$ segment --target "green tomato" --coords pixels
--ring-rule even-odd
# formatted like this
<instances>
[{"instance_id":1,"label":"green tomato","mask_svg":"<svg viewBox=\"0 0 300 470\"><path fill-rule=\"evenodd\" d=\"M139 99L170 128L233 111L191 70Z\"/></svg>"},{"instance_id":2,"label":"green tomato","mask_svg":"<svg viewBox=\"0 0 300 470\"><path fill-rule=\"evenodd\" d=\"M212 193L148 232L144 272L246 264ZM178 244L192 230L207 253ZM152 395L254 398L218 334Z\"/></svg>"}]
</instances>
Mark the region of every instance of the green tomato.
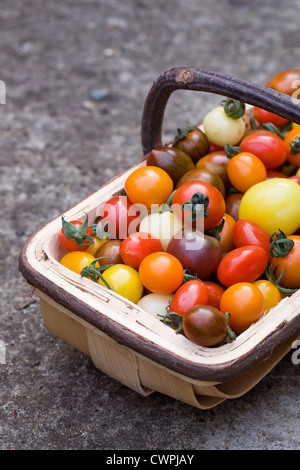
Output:
<instances>
[{"instance_id":1,"label":"green tomato","mask_svg":"<svg viewBox=\"0 0 300 470\"><path fill-rule=\"evenodd\" d=\"M103 277L112 289L115 292L136 304L141 298L143 293L143 285L139 276L138 272L133 268L129 266L122 264L116 264L106 269L102 274ZM103 281L99 278L99 284L107 287Z\"/></svg>"},{"instance_id":2,"label":"green tomato","mask_svg":"<svg viewBox=\"0 0 300 470\"><path fill-rule=\"evenodd\" d=\"M238 213L239 219L243 219L257 224L266 231L269 236L281 229L287 236L292 234L297 230L300 225L300 185L293 181L286 178L274 178L256 184L246 191L241 200Z\"/></svg>"},{"instance_id":3,"label":"green tomato","mask_svg":"<svg viewBox=\"0 0 300 470\"><path fill-rule=\"evenodd\" d=\"M224 106L220 106L213 109L204 117L203 122L203 126L205 133L210 141L219 146L224 147L228 143L235 145L239 143L243 136L245 131L246 127L245 121L241 117L236 119L234 118L228 117L224 110Z\"/></svg>"}]
</instances>

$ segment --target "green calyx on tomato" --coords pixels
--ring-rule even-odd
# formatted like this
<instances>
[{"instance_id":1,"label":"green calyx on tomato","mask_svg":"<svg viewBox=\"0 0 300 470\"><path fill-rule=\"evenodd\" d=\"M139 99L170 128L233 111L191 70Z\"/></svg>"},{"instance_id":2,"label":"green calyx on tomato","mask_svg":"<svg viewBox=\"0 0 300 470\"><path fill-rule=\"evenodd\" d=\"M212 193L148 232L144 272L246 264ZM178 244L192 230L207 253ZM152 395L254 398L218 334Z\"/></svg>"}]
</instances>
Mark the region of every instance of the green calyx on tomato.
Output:
<instances>
[{"instance_id":1,"label":"green calyx on tomato","mask_svg":"<svg viewBox=\"0 0 300 470\"><path fill-rule=\"evenodd\" d=\"M175 147L177 143L186 137L190 131L194 130L197 127L193 126L189 126L191 127L183 128L177 128L177 133L172 144L172 147Z\"/></svg>"},{"instance_id":2,"label":"green calyx on tomato","mask_svg":"<svg viewBox=\"0 0 300 470\"><path fill-rule=\"evenodd\" d=\"M80 273L81 277L87 277L94 281L98 283L100 278L104 284L105 284L108 289L112 290L112 288L104 278L103 279L102 273L105 269L111 266L112 266L112 264L108 265L100 266L97 267L96 265L99 260L103 258L108 258L106 257L99 257L94 260L88 265L84 267Z\"/></svg>"},{"instance_id":3,"label":"green calyx on tomato","mask_svg":"<svg viewBox=\"0 0 300 470\"><path fill-rule=\"evenodd\" d=\"M290 142L289 146L290 144L291 149L290 151L291 155L298 155L296 154L300 153L300 137L298 136L296 136L294 141Z\"/></svg>"},{"instance_id":4,"label":"green calyx on tomato","mask_svg":"<svg viewBox=\"0 0 300 470\"><path fill-rule=\"evenodd\" d=\"M267 279L271 282L277 287L279 291L287 295L292 295L297 289L286 288L281 286L280 283L283 277L285 271L283 268L277 278L275 276L277 269L277 265L274 270L271 264L273 258L279 258L286 257L294 247L294 240L287 238L283 231L279 230L279 232L274 232L270 237L270 256L266 270L266 275Z\"/></svg>"},{"instance_id":5,"label":"green calyx on tomato","mask_svg":"<svg viewBox=\"0 0 300 470\"><path fill-rule=\"evenodd\" d=\"M189 221L193 222L197 220L199 216L203 215L204 217L208 217L208 210L207 210L209 202L209 197L200 192L196 192L192 197L190 201L185 202L181 205L181 209L183 210L187 210L191 211L191 217Z\"/></svg>"},{"instance_id":6,"label":"green calyx on tomato","mask_svg":"<svg viewBox=\"0 0 300 470\"><path fill-rule=\"evenodd\" d=\"M102 216L98 216L95 220L93 224L90 225L91 230L92 229L94 236L95 236L101 240L108 238L110 238L111 235L108 229L109 223L104 224L101 222Z\"/></svg>"},{"instance_id":7,"label":"green calyx on tomato","mask_svg":"<svg viewBox=\"0 0 300 470\"><path fill-rule=\"evenodd\" d=\"M237 100L229 98L227 98L221 102L221 104L224 108L224 110L227 116L234 119L237 119L243 116L245 112L245 104Z\"/></svg>"},{"instance_id":8,"label":"green calyx on tomato","mask_svg":"<svg viewBox=\"0 0 300 470\"><path fill-rule=\"evenodd\" d=\"M224 150L226 155L229 159L232 158L242 152L241 148L238 146L234 146L229 143L228 143L224 146Z\"/></svg>"},{"instance_id":9,"label":"green calyx on tomato","mask_svg":"<svg viewBox=\"0 0 300 470\"><path fill-rule=\"evenodd\" d=\"M65 219L62 215L62 229L64 234L68 239L73 241L79 246L88 246L94 243L92 236L93 234L91 230L91 234L87 233L87 230L90 230L88 226L88 217L86 213L86 218L84 222L80 225L76 223L68 222Z\"/></svg>"}]
</instances>

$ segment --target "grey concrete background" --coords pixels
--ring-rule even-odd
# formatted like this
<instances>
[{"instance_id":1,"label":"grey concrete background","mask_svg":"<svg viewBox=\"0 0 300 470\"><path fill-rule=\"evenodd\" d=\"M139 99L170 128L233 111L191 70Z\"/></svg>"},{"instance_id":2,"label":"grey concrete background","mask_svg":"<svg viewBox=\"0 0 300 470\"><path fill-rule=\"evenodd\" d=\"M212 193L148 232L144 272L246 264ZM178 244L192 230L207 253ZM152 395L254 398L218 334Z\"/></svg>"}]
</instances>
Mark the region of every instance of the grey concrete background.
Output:
<instances>
[{"instance_id":1,"label":"grey concrete background","mask_svg":"<svg viewBox=\"0 0 300 470\"><path fill-rule=\"evenodd\" d=\"M6 364L0 365L0 449L35 450L124 450L271 449L300 449L299 406L300 368L292 363L290 354L262 381L246 395L233 401L227 401L212 410L201 411L157 393L144 398L95 369L89 358L46 332L42 323L38 299L31 295L18 270L19 251L28 237L47 222L97 189L110 178L141 159L140 124L143 104L150 86L161 73L174 66L194 66L227 73L262 84L280 70L299 67L300 52L299 29L300 2L230 0L215 3L208 0L47 0L2 0L0 11L0 79L6 83L6 104L0 106L1 217L0 270L1 283L0 338L6 344ZM172 99L166 113L164 131L166 136L173 135L177 125L189 124L201 119L214 102L215 97L183 92ZM108 94L100 101L91 100L90 92L104 88Z\"/></svg>"}]
</instances>

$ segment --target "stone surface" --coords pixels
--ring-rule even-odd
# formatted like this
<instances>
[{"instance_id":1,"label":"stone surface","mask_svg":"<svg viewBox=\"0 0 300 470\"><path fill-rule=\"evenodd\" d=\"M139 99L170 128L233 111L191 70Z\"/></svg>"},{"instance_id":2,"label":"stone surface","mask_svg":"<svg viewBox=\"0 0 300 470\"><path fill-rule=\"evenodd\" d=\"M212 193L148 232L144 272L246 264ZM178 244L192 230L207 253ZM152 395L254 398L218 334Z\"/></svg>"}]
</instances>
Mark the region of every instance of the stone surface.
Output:
<instances>
[{"instance_id":1,"label":"stone surface","mask_svg":"<svg viewBox=\"0 0 300 470\"><path fill-rule=\"evenodd\" d=\"M1 170L0 201L1 221L0 268L0 339L6 346L6 363L1 365L0 449L99 450L167 449L171 450L224 449L300 449L299 414L299 366L293 364L289 353L269 375L245 396L222 404L211 410L201 411L157 393L144 398L97 370L87 357L45 331L42 323L38 299L31 295L18 269L18 255L23 244L33 232L95 190L112 177L141 159L140 123L144 100L153 81L164 71L174 66L195 66L226 73L263 84L274 74L285 69L299 67L299 1L293 0L284 5L277 0L271 2L230 0L220 2L168 0L149 2L145 0L66 0L62 2L55 0L2 0L0 12L1 29L0 78L6 85L6 104L0 106ZM175 128L199 121L216 101L216 97L179 91L170 101L164 120L165 139L174 135ZM90 91L107 89L107 99L90 101Z\"/></svg>"}]
</instances>

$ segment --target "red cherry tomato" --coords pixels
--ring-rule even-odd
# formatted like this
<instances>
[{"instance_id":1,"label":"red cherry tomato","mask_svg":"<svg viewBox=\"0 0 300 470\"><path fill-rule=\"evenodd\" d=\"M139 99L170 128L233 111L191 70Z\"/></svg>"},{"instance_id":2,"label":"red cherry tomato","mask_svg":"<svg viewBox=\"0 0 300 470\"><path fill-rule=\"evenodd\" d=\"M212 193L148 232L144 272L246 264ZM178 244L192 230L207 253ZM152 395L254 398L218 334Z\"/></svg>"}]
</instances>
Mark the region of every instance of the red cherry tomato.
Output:
<instances>
[{"instance_id":1,"label":"red cherry tomato","mask_svg":"<svg viewBox=\"0 0 300 470\"><path fill-rule=\"evenodd\" d=\"M271 123L275 125L275 126L279 128L283 126L289 122L287 119L280 116L274 113L270 112L258 107L254 107L253 109L253 113L255 118L259 123L260 124Z\"/></svg>"},{"instance_id":2,"label":"red cherry tomato","mask_svg":"<svg viewBox=\"0 0 300 470\"><path fill-rule=\"evenodd\" d=\"M92 229L88 226L82 230L83 222L79 220L73 220L70 222L65 222L63 219L63 226L59 234L59 241L61 245L65 250L70 251L86 251L90 245L92 241L88 237L93 237L93 233Z\"/></svg>"},{"instance_id":3,"label":"red cherry tomato","mask_svg":"<svg viewBox=\"0 0 300 470\"><path fill-rule=\"evenodd\" d=\"M208 290L208 294L209 298L207 303L212 306L218 309L220 309L220 301L222 296L225 291L225 288L219 284L215 282L211 281L203 281L206 286Z\"/></svg>"},{"instance_id":4,"label":"red cherry tomato","mask_svg":"<svg viewBox=\"0 0 300 470\"><path fill-rule=\"evenodd\" d=\"M269 257L264 249L259 246L249 245L247 246L239 247L226 254L221 261L217 270L217 277L219 281L222 284L227 287L239 282L253 282L259 278L264 273L266 269Z\"/></svg>"},{"instance_id":5,"label":"red cherry tomato","mask_svg":"<svg viewBox=\"0 0 300 470\"><path fill-rule=\"evenodd\" d=\"M172 201L172 208L175 216L182 220L186 226L189 225L197 226L199 222L204 224L204 230L204 232L216 226L220 223L225 212L225 201L220 191L215 188L212 184L201 181L191 181L183 184L175 191ZM205 205L205 198L208 202L207 209L207 213L204 213L204 219L203 217L203 213L199 214L192 212L201 204ZM181 208L184 203L189 204L188 208ZM200 195L198 199L194 202L195 195ZM192 217L195 213L195 219L192 223ZM201 224L199 229L203 228Z\"/></svg>"},{"instance_id":6,"label":"red cherry tomato","mask_svg":"<svg viewBox=\"0 0 300 470\"><path fill-rule=\"evenodd\" d=\"M160 239L148 233L141 232L137 232L130 235L125 239L121 242L120 249L120 254L122 259L125 264L137 269L139 268L141 262L148 254L156 252L163 251L162 243Z\"/></svg>"},{"instance_id":7,"label":"red cherry tomato","mask_svg":"<svg viewBox=\"0 0 300 470\"><path fill-rule=\"evenodd\" d=\"M295 93L299 87L300 73L300 69L289 69L281 72L277 74L270 79L266 85L267 87L271 87L276 90L284 94L291 95Z\"/></svg>"},{"instance_id":8,"label":"red cherry tomato","mask_svg":"<svg viewBox=\"0 0 300 470\"><path fill-rule=\"evenodd\" d=\"M140 219L141 213L140 209L129 200L127 196L116 196L111 198L99 207L98 214L101 218L101 222L103 227L107 225L107 229L110 235L110 238L125 239L130 233L134 233L137 231Z\"/></svg>"},{"instance_id":9,"label":"red cherry tomato","mask_svg":"<svg viewBox=\"0 0 300 470\"><path fill-rule=\"evenodd\" d=\"M284 163L287 158L288 154L288 147L286 143L279 137L276 134L269 131L262 131L258 130L245 137L241 142L239 146L243 152L249 152L257 156L264 164L267 170L272 169L279 167Z\"/></svg>"},{"instance_id":10,"label":"red cherry tomato","mask_svg":"<svg viewBox=\"0 0 300 470\"><path fill-rule=\"evenodd\" d=\"M288 178L298 183L299 185L300 183L300 176L296 175L292 175L294 176L291 176Z\"/></svg>"},{"instance_id":11,"label":"red cherry tomato","mask_svg":"<svg viewBox=\"0 0 300 470\"><path fill-rule=\"evenodd\" d=\"M253 245L262 247L266 252L269 256L269 251L270 245L269 236L260 226L253 222L245 220L236 221L232 230L232 236L235 247L240 247L249 245Z\"/></svg>"},{"instance_id":12,"label":"red cherry tomato","mask_svg":"<svg viewBox=\"0 0 300 470\"><path fill-rule=\"evenodd\" d=\"M208 293L208 288L202 281L198 280L190 280L181 285L175 293L170 303L169 307L171 312L177 313L183 316L187 310L192 307L196 305L207 305L209 296Z\"/></svg>"}]
</instances>

